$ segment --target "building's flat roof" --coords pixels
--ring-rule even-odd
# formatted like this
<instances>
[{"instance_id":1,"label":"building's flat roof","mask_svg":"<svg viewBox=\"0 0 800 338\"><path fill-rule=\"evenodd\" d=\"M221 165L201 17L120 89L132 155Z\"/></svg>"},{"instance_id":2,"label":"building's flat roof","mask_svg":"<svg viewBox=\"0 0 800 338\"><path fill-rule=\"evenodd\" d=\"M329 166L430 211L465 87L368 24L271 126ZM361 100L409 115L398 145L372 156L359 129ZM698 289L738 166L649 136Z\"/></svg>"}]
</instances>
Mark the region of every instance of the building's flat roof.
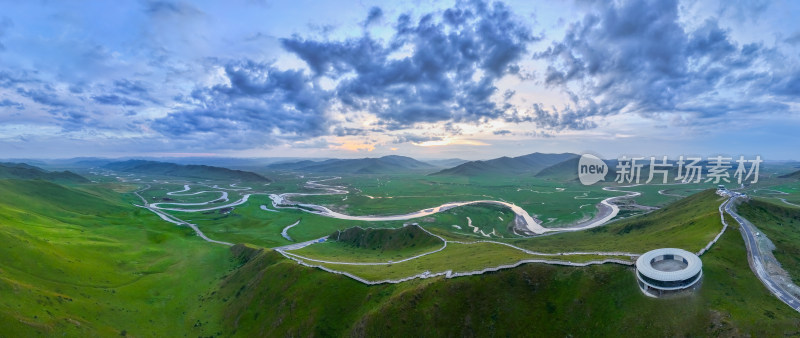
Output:
<instances>
[{"instance_id":1,"label":"building's flat roof","mask_svg":"<svg viewBox=\"0 0 800 338\"><path fill-rule=\"evenodd\" d=\"M698 274L702 268L702 262L698 256L685 250L676 248L662 248L647 252L640 256L636 262L636 269L643 275L656 280L663 281L679 281L688 279ZM665 255L671 255L683 257L687 262L687 266L683 269L675 271L661 271L652 267L651 262L654 258Z\"/></svg>"}]
</instances>

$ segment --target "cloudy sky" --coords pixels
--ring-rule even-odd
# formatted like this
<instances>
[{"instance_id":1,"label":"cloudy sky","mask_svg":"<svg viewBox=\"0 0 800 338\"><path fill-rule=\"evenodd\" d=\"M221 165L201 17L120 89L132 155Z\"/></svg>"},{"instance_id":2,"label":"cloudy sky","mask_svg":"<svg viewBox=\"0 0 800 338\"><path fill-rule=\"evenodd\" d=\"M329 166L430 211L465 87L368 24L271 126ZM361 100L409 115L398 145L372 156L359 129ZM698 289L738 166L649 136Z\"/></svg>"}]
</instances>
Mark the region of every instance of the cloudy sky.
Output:
<instances>
[{"instance_id":1,"label":"cloudy sky","mask_svg":"<svg viewBox=\"0 0 800 338\"><path fill-rule=\"evenodd\" d=\"M621 155L756 154L768 159L800 159L800 2L794 1L529 1L281 1L0 1L0 157L147 156L244 156L372 157L393 154L426 157L478 159L535 152L589 151L609 157Z\"/></svg>"}]
</instances>

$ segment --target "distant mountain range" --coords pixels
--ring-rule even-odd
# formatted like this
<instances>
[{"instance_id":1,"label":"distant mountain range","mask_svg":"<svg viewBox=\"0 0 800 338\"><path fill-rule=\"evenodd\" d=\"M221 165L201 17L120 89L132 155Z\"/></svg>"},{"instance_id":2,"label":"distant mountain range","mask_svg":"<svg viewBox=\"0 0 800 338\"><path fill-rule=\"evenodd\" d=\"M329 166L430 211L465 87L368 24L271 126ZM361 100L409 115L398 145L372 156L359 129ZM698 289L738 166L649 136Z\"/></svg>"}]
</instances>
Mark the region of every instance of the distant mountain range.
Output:
<instances>
[{"instance_id":1,"label":"distant mountain range","mask_svg":"<svg viewBox=\"0 0 800 338\"><path fill-rule=\"evenodd\" d=\"M185 165L163 162L140 160L127 160L129 161L114 162L103 165L102 168L116 171L155 175L218 180L236 180L254 182L270 182L271 180L258 174L246 171L203 165Z\"/></svg>"},{"instance_id":2,"label":"distant mountain range","mask_svg":"<svg viewBox=\"0 0 800 338\"><path fill-rule=\"evenodd\" d=\"M89 180L79 175L69 171L47 171L38 167L22 163L0 163L0 178L27 179L38 179L63 183L84 183L89 182Z\"/></svg>"},{"instance_id":3,"label":"distant mountain range","mask_svg":"<svg viewBox=\"0 0 800 338\"><path fill-rule=\"evenodd\" d=\"M574 157L558 163L543 169L534 175L536 177L556 181L563 181L578 180L578 169L579 157ZM615 173L617 162L616 160L603 160L606 164L608 168L604 181L607 182L613 180L615 177Z\"/></svg>"},{"instance_id":4,"label":"distant mountain range","mask_svg":"<svg viewBox=\"0 0 800 338\"><path fill-rule=\"evenodd\" d=\"M278 170L288 170L305 172L320 173L365 174L380 174L395 173L412 171L435 170L435 166L425 162L419 161L409 157L393 155L376 158L346 159L333 159L321 161L316 161L306 160L295 162L278 163L267 166L269 169Z\"/></svg>"},{"instance_id":5,"label":"distant mountain range","mask_svg":"<svg viewBox=\"0 0 800 338\"><path fill-rule=\"evenodd\" d=\"M449 168L457 166L470 161L458 158L451 158L449 159L438 159L424 160L424 162L435 166L445 168Z\"/></svg>"},{"instance_id":6,"label":"distant mountain range","mask_svg":"<svg viewBox=\"0 0 800 338\"><path fill-rule=\"evenodd\" d=\"M580 155L569 153L553 154L537 153L539 152L516 157L504 157L483 161L470 161L448 169L442 170L431 175L481 176L494 175L504 175L535 174L546 168L571 159L577 160ZM577 167L577 161L575 167L571 171L575 172Z\"/></svg>"}]
</instances>

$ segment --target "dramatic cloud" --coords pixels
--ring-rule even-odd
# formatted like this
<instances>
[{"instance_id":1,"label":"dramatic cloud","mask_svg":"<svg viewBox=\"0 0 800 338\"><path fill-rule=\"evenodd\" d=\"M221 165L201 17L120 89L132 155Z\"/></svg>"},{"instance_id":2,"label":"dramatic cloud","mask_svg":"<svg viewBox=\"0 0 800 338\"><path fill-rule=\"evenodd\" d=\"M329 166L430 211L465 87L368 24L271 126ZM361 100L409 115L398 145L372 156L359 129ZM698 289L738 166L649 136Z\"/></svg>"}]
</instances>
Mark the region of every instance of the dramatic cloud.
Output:
<instances>
[{"instance_id":1,"label":"dramatic cloud","mask_svg":"<svg viewBox=\"0 0 800 338\"><path fill-rule=\"evenodd\" d=\"M6 99L2 99L4 100L0 100L0 107L15 107L18 109L24 109L24 106L20 103Z\"/></svg>"},{"instance_id":2,"label":"dramatic cloud","mask_svg":"<svg viewBox=\"0 0 800 338\"><path fill-rule=\"evenodd\" d=\"M473 122L497 118L505 113L491 98L497 91L496 82L504 76L519 71L516 63L522 59L530 43L537 40L525 25L502 3L486 4L479 1L459 4L438 14L426 14L415 21L409 14L400 15L395 24L396 34L385 44L367 35L342 41L322 41L296 36L281 40L283 46L305 61L316 77L327 77L338 81L334 94L345 108L354 111L366 111L377 115L389 129L405 128L421 122L431 123L444 121ZM371 22L377 13L373 8L366 22Z\"/></svg>"},{"instance_id":3,"label":"dramatic cloud","mask_svg":"<svg viewBox=\"0 0 800 338\"><path fill-rule=\"evenodd\" d=\"M383 12L381 8L379 7L372 7L369 11L368 15L363 24L364 28L368 27L373 24L377 23L383 19Z\"/></svg>"},{"instance_id":4,"label":"dramatic cloud","mask_svg":"<svg viewBox=\"0 0 800 338\"><path fill-rule=\"evenodd\" d=\"M180 138L202 136L219 138L222 145L237 148L244 148L268 145L267 143L309 138L327 134L329 130L327 113L329 93L315 86L310 77L300 70L279 70L268 64L251 61L232 62L224 66L224 75L227 83L195 90L191 95L192 108L176 111L163 118L155 120L153 127L168 136Z\"/></svg>"},{"instance_id":5,"label":"dramatic cloud","mask_svg":"<svg viewBox=\"0 0 800 338\"><path fill-rule=\"evenodd\" d=\"M18 94L24 97L28 98L37 103L48 106L53 107L66 107L70 105L67 102L59 98L52 87L46 84L42 89L25 89L20 87L16 90Z\"/></svg>"},{"instance_id":6,"label":"dramatic cloud","mask_svg":"<svg viewBox=\"0 0 800 338\"><path fill-rule=\"evenodd\" d=\"M95 102L107 105L133 106L141 106L144 104L139 101L112 94L113 95L103 95L91 97Z\"/></svg>"},{"instance_id":7,"label":"dramatic cloud","mask_svg":"<svg viewBox=\"0 0 800 338\"><path fill-rule=\"evenodd\" d=\"M225 3L158 0L128 2L7 2L0 20L0 147L24 154L58 142L60 149L99 145L140 152L202 152L293 155L296 148L314 156L335 156L337 151L401 152L427 145L463 151L452 156L485 157L506 152L510 144L531 150L543 138L562 138L558 144L572 144L570 151L586 150L578 144L606 140L655 137L653 133L691 135L704 141L724 139L707 133L700 128L760 130L751 140L775 140L774 127L797 127L800 102L800 32L790 19L800 6L792 2L754 1L725 1L631 0L554 2L546 6L528 1L449 0L444 2L363 2L349 6L325 1L299 10L294 2L254 3L250 1ZM482 155L471 146L488 144Z\"/></svg>"},{"instance_id":8,"label":"dramatic cloud","mask_svg":"<svg viewBox=\"0 0 800 338\"><path fill-rule=\"evenodd\" d=\"M581 20L570 24L564 38L536 56L549 62L544 81L547 86L560 88L570 96L571 104L560 113L555 110L544 114L540 106L534 106L534 121L541 126L556 129L584 129L590 117L626 113L637 113L644 116L665 113L691 113L701 117L709 117L729 113L774 109L786 110L786 105L777 105L770 99L742 93L751 93L755 83L770 78L774 79L777 91L788 95L791 91L791 81L760 67L753 67L757 60L767 64L770 60L762 57L767 52L761 44L749 44L739 45L732 41L728 31L720 27L717 21L709 19L693 31L688 31L679 24L677 1L624 1L613 3L603 2Z\"/></svg>"}]
</instances>

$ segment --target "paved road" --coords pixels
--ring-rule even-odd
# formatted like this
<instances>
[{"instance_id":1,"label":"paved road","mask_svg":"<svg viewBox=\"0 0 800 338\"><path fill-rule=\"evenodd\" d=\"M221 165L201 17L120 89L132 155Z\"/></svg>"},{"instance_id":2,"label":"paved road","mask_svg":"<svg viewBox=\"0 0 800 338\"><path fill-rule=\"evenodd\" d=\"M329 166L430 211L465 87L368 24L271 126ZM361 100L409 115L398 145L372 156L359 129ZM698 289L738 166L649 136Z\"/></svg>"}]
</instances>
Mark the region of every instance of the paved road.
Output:
<instances>
[{"instance_id":1,"label":"paved road","mask_svg":"<svg viewBox=\"0 0 800 338\"><path fill-rule=\"evenodd\" d=\"M800 301L791 294L778 283L772 279L765 269L766 264L757 246L757 237L755 234L757 230L754 225L744 218L737 214L732 208L734 200L740 197L738 195L730 198L729 202L725 205L725 211L733 217L740 225L740 230L745 240L748 253L748 257L751 268L756 275L768 289L771 292L782 301L800 313Z\"/></svg>"}]
</instances>

